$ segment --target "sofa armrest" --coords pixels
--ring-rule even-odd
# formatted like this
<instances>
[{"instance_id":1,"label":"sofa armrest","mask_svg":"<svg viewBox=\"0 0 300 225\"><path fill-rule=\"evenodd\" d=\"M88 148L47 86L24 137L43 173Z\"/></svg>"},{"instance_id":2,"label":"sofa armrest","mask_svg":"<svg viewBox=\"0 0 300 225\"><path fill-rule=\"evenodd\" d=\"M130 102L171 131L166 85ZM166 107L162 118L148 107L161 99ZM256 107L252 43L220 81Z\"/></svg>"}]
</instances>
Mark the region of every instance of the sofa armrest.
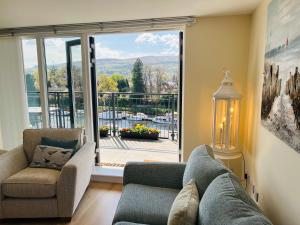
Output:
<instances>
[{"instance_id":1,"label":"sofa armrest","mask_svg":"<svg viewBox=\"0 0 300 225\"><path fill-rule=\"evenodd\" d=\"M165 163L159 162L155 163L137 162L130 162L126 164L124 171L123 185L130 183L140 184L158 187L172 188L181 189L182 185L183 176L185 168L185 164L181 163Z\"/></svg>"},{"instance_id":2,"label":"sofa armrest","mask_svg":"<svg viewBox=\"0 0 300 225\"><path fill-rule=\"evenodd\" d=\"M95 143L87 142L66 164L62 169L59 179L57 183L57 194L59 217L71 217L80 201L86 189L89 184L92 171L93 167L95 163Z\"/></svg>"}]
</instances>

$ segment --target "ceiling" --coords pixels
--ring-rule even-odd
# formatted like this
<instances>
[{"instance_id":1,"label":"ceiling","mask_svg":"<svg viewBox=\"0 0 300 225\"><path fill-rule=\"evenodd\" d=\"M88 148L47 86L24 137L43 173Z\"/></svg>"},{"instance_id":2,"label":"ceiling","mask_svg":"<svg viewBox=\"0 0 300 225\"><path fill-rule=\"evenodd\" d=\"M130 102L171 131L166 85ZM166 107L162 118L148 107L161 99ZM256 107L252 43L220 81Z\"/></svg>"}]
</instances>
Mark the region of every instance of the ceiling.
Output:
<instances>
[{"instance_id":1,"label":"ceiling","mask_svg":"<svg viewBox=\"0 0 300 225\"><path fill-rule=\"evenodd\" d=\"M228 15L247 14L252 12L262 0L20 0L0 0L0 28L32 26L46 25L65 24L92 22L99 22L138 19L167 17L184 16L205 16Z\"/></svg>"}]
</instances>

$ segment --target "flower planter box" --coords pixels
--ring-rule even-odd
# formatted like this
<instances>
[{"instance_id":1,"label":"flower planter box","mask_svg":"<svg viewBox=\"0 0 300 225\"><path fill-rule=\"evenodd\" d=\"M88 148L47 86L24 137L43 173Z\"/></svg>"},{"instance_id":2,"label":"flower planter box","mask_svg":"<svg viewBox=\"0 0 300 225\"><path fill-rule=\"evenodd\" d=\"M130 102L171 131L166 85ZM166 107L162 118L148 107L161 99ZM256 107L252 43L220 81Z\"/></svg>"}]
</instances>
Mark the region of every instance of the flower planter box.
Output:
<instances>
[{"instance_id":1,"label":"flower planter box","mask_svg":"<svg viewBox=\"0 0 300 225\"><path fill-rule=\"evenodd\" d=\"M99 133L100 137L107 137L108 135L108 130L109 132L108 128L101 127L99 130Z\"/></svg>"},{"instance_id":2,"label":"flower planter box","mask_svg":"<svg viewBox=\"0 0 300 225\"><path fill-rule=\"evenodd\" d=\"M123 138L127 138L140 139L157 140L158 140L159 136L159 133L142 133L126 131L120 131L120 136Z\"/></svg>"}]
</instances>

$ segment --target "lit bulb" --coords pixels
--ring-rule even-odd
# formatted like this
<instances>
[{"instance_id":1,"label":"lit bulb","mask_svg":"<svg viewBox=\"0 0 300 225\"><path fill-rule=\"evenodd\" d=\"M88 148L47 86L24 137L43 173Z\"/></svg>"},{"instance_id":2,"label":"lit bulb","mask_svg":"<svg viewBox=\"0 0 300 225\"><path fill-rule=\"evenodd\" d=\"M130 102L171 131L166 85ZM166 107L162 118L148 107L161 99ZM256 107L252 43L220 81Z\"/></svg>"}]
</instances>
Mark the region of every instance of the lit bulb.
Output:
<instances>
[{"instance_id":1,"label":"lit bulb","mask_svg":"<svg viewBox=\"0 0 300 225\"><path fill-rule=\"evenodd\" d=\"M223 120L224 123L226 121L226 117L224 115Z\"/></svg>"},{"instance_id":2,"label":"lit bulb","mask_svg":"<svg viewBox=\"0 0 300 225\"><path fill-rule=\"evenodd\" d=\"M234 111L234 109L232 108L230 108L230 112L233 113Z\"/></svg>"},{"instance_id":3,"label":"lit bulb","mask_svg":"<svg viewBox=\"0 0 300 225\"><path fill-rule=\"evenodd\" d=\"M220 126L221 130L223 128L223 124L221 122Z\"/></svg>"}]
</instances>

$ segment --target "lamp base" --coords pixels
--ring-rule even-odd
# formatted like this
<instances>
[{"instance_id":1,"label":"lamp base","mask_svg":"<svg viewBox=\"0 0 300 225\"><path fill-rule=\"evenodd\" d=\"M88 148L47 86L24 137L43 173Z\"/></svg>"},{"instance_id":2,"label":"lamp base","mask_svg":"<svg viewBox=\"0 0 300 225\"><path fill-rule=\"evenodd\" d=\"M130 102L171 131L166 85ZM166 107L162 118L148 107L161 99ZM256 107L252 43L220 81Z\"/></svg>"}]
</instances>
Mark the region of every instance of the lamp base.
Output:
<instances>
[{"instance_id":1,"label":"lamp base","mask_svg":"<svg viewBox=\"0 0 300 225\"><path fill-rule=\"evenodd\" d=\"M241 151L237 150L239 149L233 148L226 149L222 148L214 147L213 148L214 153L219 155L226 156L234 156L238 154L241 154Z\"/></svg>"}]
</instances>

